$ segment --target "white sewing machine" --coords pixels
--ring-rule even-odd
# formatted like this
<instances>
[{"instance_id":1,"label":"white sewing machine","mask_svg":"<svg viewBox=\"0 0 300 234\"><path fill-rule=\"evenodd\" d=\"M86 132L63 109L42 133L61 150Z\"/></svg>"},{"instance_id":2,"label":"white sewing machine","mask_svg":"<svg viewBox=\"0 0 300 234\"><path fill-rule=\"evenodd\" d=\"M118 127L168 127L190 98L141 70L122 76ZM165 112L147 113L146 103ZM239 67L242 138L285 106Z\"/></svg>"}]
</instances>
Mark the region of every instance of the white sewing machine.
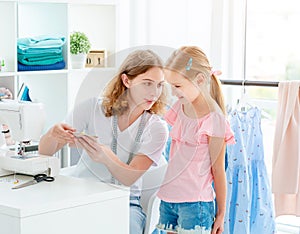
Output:
<instances>
[{"instance_id":1,"label":"white sewing machine","mask_svg":"<svg viewBox=\"0 0 300 234\"><path fill-rule=\"evenodd\" d=\"M7 148L0 148L0 176L3 176L15 173L19 173L31 175L42 173L47 173L52 176L58 175L60 166L58 158L38 154L28 155L22 152L22 142L34 140L39 140L44 127L45 119L45 113L42 103L37 103L20 101L10 100L2 100L0 103L0 124L4 124L8 125L12 138L16 141L20 143L19 150L12 151Z\"/></svg>"}]
</instances>

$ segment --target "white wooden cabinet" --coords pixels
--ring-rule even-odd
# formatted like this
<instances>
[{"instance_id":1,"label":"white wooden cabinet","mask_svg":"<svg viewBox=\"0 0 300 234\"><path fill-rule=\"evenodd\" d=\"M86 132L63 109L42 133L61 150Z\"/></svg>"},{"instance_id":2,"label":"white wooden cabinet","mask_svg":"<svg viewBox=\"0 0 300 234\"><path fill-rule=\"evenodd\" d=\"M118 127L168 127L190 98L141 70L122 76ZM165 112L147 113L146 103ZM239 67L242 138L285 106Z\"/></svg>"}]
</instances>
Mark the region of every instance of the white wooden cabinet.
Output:
<instances>
[{"instance_id":1,"label":"white wooden cabinet","mask_svg":"<svg viewBox=\"0 0 300 234\"><path fill-rule=\"evenodd\" d=\"M88 0L82 1L70 0L0 0L0 11L1 33L0 42L0 58L4 58L6 63L5 70L0 72L0 87L7 87L12 91L15 99L17 99L17 94L23 82L28 86L31 98L45 104L46 116L47 117L45 130L56 122L60 122L65 116L76 100L77 94L86 75L96 72L98 82L97 87L103 88L105 84L109 79L108 77L101 79L102 73L113 72L115 65L115 61L111 58L105 68L81 69L71 69L69 46L69 36L72 31L83 31L89 38L92 45L91 49L106 49L108 55L114 54L118 49L117 37L118 25L118 17L119 5L118 0ZM65 69L61 70L41 71L27 71L19 72L17 69L17 38L38 36L39 35L47 35L62 36L66 38L66 43L63 48L63 54L66 65ZM93 93L84 91L79 96L89 97Z\"/></svg>"},{"instance_id":2,"label":"white wooden cabinet","mask_svg":"<svg viewBox=\"0 0 300 234\"><path fill-rule=\"evenodd\" d=\"M56 177L55 182L43 182L24 188L14 190L10 189L15 186L13 176L0 178L0 228L0 232L4 234L68 234L66 233L79 234L85 233L94 234L102 233L117 234L129 234L129 189L125 187L118 187L98 182L94 182L60 175ZM17 175L17 178L23 182L32 179L32 177Z\"/></svg>"}]
</instances>

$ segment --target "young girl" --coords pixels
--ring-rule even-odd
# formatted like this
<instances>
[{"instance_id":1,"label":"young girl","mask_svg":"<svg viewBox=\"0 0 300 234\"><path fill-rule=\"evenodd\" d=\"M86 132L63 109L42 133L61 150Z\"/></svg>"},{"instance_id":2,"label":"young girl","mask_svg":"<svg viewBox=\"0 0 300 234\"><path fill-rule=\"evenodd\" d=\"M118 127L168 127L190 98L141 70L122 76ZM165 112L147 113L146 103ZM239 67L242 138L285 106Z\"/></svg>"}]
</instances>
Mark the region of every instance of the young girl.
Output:
<instances>
[{"instance_id":1,"label":"young girl","mask_svg":"<svg viewBox=\"0 0 300 234\"><path fill-rule=\"evenodd\" d=\"M174 52L168 60L165 67L165 78L172 87L172 93L179 99L166 114L165 119L172 127L170 134L172 139L170 153L169 165L163 183L158 192L158 196L161 200L160 209L160 220L157 228L166 230L170 233L198 233L221 234L223 230L226 198L226 181L224 163L226 143L234 143L234 138L228 122L225 118L225 108L219 80L211 69L207 56L197 47L191 46L181 48ZM214 200L216 196L217 211L214 210ZM214 181L214 190L212 185Z\"/></svg>"},{"instance_id":2,"label":"young girl","mask_svg":"<svg viewBox=\"0 0 300 234\"><path fill-rule=\"evenodd\" d=\"M39 153L46 155L52 155L68 143L72 144L84 149L75 170L74 176L111 183L119 183L131 187L130 206L130 234L142 234L145 223L145 216L139 202L142 184L141 175L152 165L157 164L163 152L168 135L168 130L165 122L157 115L163 112L165 108L165 101L163 65L159 57L150 50L138 50L129 54L121 66L117 74L110 82L105 90L103 99L93 98L82 103L75 107L70 118L67 118L67 123L60 123L51 128L40 140ZM90 135L97 135L97 139L82 135L78 139L73 135L75 131L84 132ZM101 233L101 226L98 231Z\"/></svg>"}]
</instances>

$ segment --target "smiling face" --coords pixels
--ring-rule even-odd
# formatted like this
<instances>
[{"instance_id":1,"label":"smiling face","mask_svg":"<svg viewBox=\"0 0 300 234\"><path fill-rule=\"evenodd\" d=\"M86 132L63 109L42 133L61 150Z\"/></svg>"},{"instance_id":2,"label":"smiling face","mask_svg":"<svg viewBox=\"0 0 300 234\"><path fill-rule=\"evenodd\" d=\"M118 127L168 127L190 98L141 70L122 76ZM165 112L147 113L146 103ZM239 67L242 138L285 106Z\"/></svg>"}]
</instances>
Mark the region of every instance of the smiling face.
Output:
<instances>
[{"instance_id":1,"label":"smiling face","mask_svg":"<svg viewBox=\"0 0 300 234\"><path fill-rule=\"evenodd\" d=\"M172 95L176 96L182 103L191 103L196 100L200 93L199 91L199 87L194 83L186 78L182 75L176 72L169 70L165 70L165 78L167 82L171 85L172 91Z\"/></svg>"},{"instance_id":2,"label":"smiling face","mask_svg":"<svg viewBox=\"0 0 300 234\"><path fill-rule=\"evenodd\" d=\"M128 89L128 102L132 109L137 107L142 110L149 110L158 99L162 93L163 90L164 78L163 70L158 67L154 67L149 69L144 73L140 74L130 81L125 73L121 76L124 84Z\"/></svg>"}]
</instances>

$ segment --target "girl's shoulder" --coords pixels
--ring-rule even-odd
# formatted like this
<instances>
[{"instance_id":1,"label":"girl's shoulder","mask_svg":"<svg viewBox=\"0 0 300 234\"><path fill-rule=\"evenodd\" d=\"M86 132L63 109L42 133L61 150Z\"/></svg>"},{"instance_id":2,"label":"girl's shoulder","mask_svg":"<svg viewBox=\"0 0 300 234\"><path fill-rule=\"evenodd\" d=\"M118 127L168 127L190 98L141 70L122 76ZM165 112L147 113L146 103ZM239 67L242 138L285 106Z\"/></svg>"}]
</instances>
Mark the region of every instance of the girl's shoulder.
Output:
<instances>
[{"instance_id":1,"label":"girl's shoulder","mask_svg":"<svg viewBox=\"0 0 300 234\"><path fill-rule=\"evenodd\" d=\"M217 112L213 111L214 112L210 112L206 117L206 120L208 121L217 122L215 123L222 122L226 122L227 120L226 116L222 113Z\"/></svg>"},{"instance_id":2,"label":"girl's shoulder","mask_svg":"<svg viewBox=\"0 0 300 234\"><path fill-rule=\"evenodd\" d=\"M199 130L204 133L210 136L220 137L225 138L226 143L230 144L234 143L234 136L232 130L231 130L229 122L226 117L223 113L214 112L210 112L212 113L208 114L206 119L205 119L203 124Z\"/></svg>"},{"instance_id":3,"label":"girl's shoulder","mask_svg":"<svg viewBox=\"0 0 300 234\"><path fill-rule=\"evenodd\" d=\"M228 121L226 117L223 113L214 112L210 112L210 113L203 117L201 120L202 123L199 125L203 127L204 125L206 128L213 129L211 128L215 129L218 128L225 129L228 124Z\"/></svg>"}]
</instances>

